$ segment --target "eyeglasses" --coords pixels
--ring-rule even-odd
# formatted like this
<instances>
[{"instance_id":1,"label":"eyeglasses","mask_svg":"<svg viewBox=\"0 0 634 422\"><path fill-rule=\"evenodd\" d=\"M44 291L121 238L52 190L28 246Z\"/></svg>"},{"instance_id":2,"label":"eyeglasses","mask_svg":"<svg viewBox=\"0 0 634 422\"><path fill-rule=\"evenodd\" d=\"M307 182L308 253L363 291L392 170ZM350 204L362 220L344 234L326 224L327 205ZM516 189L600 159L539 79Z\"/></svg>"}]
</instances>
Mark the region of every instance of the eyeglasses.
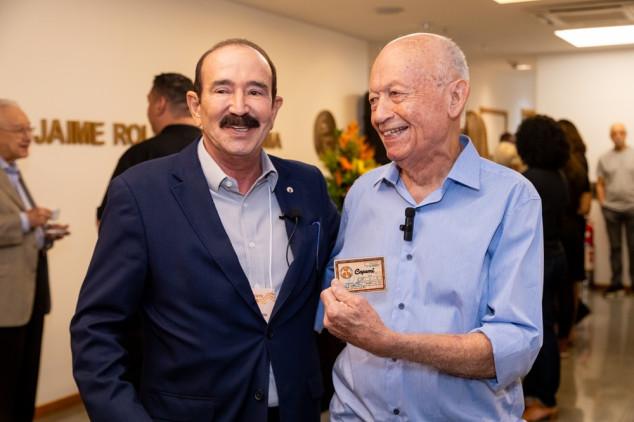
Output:
<instances>
[{"instance_id":1,"label":"eyeglasses","mask_svg":"<svg viewBox=\"0 0 634 422\"><path fill-rule=\"evenodd\" d=\"M0 128L0 131L9 132L7 133L26 135L31 134L35 129L34 125L29 127L24 127L16 129L4 129Z\"/></svg>"}]
</instances>

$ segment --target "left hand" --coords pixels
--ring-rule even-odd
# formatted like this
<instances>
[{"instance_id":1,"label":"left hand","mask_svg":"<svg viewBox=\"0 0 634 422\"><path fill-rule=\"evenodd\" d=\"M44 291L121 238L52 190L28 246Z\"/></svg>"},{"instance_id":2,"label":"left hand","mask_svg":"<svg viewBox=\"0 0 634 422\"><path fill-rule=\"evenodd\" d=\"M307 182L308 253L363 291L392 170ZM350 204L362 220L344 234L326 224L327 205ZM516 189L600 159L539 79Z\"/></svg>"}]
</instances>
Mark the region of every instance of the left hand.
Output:
<instances>
[{"instance_id":1,"label":"left hand","mask_svg":"<svg viewBox=\"0 0 634 422\"><path fill-rule=\"evenodd\" d=\"M321 299L325 308L324 325L330 333L343 340L378 356L388 356L390 338L393 332L384 325L376 311L363 296L348 292L337 279L333 279L331 287L321 292Z\"/></svg>"},{"instance_id":2,"label":"left hand","mask_svg":"<svg viewBox=\"0 0 634 422\"><path fill-rule=\"evenodd\" d=\"M53 241L61 239L71 233L68 230L69 225L53 224L49 224L45 226L45 235L47 239Z\"/></svg>"}]
</instances>

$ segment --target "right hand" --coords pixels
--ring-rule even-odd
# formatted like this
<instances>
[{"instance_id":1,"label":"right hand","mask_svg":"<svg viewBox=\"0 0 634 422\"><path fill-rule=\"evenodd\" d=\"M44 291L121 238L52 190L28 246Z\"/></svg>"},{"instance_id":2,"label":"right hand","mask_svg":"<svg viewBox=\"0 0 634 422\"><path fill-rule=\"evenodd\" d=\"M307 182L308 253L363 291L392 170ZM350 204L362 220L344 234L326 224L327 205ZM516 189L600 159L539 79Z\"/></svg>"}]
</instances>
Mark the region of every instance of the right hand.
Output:
<instances>
[{"instance_id":1,"label":"right hand","mask_svg":"<svg viewBox=\"0 0 634 422\"><path fill-rule=\"evenodd\" d=\"M31 228L41 227L45 225L52 215L52 211L48 209L41 207L35 207L25 212L27 217Z\"/></svg>"}]
</instances>

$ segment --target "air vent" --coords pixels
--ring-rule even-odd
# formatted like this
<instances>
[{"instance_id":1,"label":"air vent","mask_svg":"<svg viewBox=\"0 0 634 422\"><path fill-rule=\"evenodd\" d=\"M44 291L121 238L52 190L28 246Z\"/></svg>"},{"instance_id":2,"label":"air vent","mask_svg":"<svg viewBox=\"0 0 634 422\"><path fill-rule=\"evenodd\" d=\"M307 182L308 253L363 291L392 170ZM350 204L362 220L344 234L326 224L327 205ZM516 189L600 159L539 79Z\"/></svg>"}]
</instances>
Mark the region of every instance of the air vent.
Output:
<instances>
[{"instance_id":1,"label":"air vent","mask_svg":"<svg viewBox=\"0 0 634 422\"><path fill-rule=\"evenodd\" d=\"M533 10L533 13L542 23L561 28L570 28L591 27L621 25L629 25L634 24L634 1L615 2L597 1L595 2L589 2L563 5L559 7L553 6L546 9Z\"/></svg>"}]
</instances>

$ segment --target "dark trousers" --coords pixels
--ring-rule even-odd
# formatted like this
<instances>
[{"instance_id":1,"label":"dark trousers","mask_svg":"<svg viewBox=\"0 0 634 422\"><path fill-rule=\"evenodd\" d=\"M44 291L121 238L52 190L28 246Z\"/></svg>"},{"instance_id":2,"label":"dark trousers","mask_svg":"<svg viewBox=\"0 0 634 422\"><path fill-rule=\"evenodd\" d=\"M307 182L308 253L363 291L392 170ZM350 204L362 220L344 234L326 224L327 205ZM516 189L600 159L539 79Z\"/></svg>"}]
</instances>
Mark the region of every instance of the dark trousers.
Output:
<instances>
[{"instance_id":1,"label":"dark trousers","mask_svg":"<svg viewBox=\"0 0 634 422\"><path fill-rule=\"evenodd\" d=\"M602 212L605 220L610 246L610 259L612 275L611 280L611 287L619 288L623 287L622 276L623 267L622 260L622 230L625 229L629 260L629 268L630 278L634 283L634 212L616 212L602 207Z\"/></svg>"},{"instance_id":2,"label":"dark trousers","mask_svg":"<svg viewBox=\"0 0 634 422\"><path fill-rule=\"evenodd\" d=\"M525 396L538 397L548 408L556 405L555 395L559 387L560 379L560 358L557 337L555 330L555 296L558 284L566 281L566 256L562 248L560 252L545 256L544 263L544 285L542 301L543 327L543 344L531 369L524 379L523 387Z\"/></svg>"},{"instance_id":3,"label":"dark trousers","mask_svg":"<svg viewBox=\"0 0 634 422\"><path fill-rule=\"evenodd\" d=\"M0 422L29 422L33 420L40 361L40 356L44 319L44 315L48 312L50 304L49 300L47 271L45 259L40 259L39 262L33 312L30 320L26 325L18 327L0 327Z\"/></svg>"}]
</instances>

